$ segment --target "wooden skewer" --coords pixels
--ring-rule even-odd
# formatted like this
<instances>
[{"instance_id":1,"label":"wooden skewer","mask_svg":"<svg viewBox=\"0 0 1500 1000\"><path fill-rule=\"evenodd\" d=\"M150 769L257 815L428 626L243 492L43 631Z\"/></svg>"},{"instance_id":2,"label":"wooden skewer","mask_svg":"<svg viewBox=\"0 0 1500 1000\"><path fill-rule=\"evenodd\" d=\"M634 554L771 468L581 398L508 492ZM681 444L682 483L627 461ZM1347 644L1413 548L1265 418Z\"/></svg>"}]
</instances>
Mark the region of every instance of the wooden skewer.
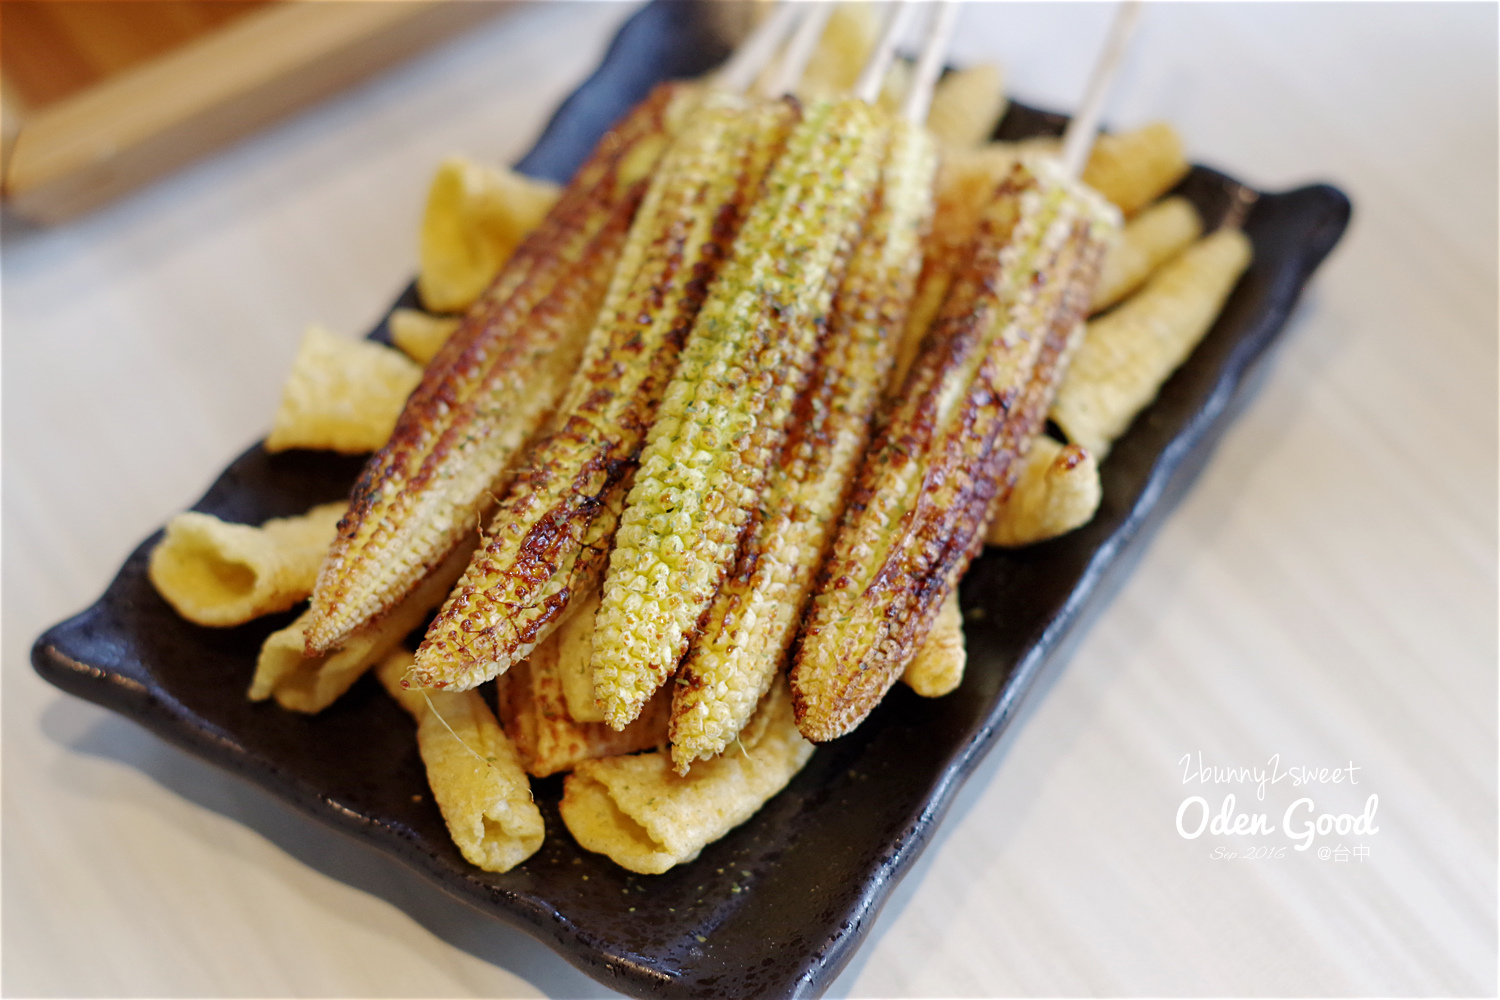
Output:
<instances>
[{"instance_id":1,"label":"wooden skewer","mask_svg":"<svg viewBox=\"0 0 1500 1000\"><path fill-rule=\"evenodd\" d=\"M776 97L791 93L801 79L815 51L836 4L829 2L805 2L794 5L805 10L800 24L788 45L771 83L766 89L767 96Z\"/></svg>"},{"instance_id":2,"label":"wooden skewer","mask_svg":"<svg viewBox=\"0 0 1500 1000\"><path fill-rule=\"evenodd\" d=\"M1091 76L1081 105L1065 131L1061 158L1068 175L1075 179L1081 175L1096 137L1106 95L1115 76L1127 44L1138 22L1142 5L1141 0L1125 0L1118 9L1098 61Z\"/></svg>"},{"instance_id":3,"label":"wooden skewer","mask_svg":"<svg viewBox=\"0 0 1500 1000\"><path fill-rule=\"evenodd\" d=\"M881 35L854 88L854 95L868 103L874 104L880 95L886 74L894 58L896 45L907 30L917 12L916 5L912 0L901 0L889 15Z\"/></svg>"},{"instance_id":4,"label":"wooden skewer","mask_svg":"<svg viewBox=\"0 0 1500 1000\"><path fill-rule=\"evenodd\" d=\"M745 92L770 62L783 41L803 15L800 4L779 0L777 6L746 39L724 65L714 80L715 85L724 90L735 92Z\"/></svg>"},{"instance_id":5,"label":"wooden skewer","mask_svg":"<svg viewBox=\"0 0 1500 1000\"><path fill-rule=\"evenodd\" d=\"M916 63L910 88L902 112L909 122L918 123L925 121L932 101L936 82L941 73L946 52L957 22L960 6L955 0L944 0L937 7L929 21L928 34Z\"/></svg>"}]
</instances>

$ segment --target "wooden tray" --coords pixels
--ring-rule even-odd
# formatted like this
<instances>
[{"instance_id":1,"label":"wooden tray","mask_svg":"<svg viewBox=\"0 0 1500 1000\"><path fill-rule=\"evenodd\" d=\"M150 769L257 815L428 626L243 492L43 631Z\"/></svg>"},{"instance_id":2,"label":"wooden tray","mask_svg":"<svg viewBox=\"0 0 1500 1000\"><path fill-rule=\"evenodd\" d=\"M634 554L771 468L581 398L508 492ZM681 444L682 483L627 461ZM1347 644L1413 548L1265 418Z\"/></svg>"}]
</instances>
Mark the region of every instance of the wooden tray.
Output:
<instances>
[{"instance_id":1,"label":"wooden tray","mask_svg":"<svg viewBox=\"0 0 1500 1000\"><path fill-rule=\"evenodd\" d=\"M0 151L4 198L8 211L32 222L53 223L78 215L501 12L512 0L399 0L331 3L314 0L75 0L8 0L0 5L0 75L3 79L3 146Z\"/></svg>"}]
</instances>

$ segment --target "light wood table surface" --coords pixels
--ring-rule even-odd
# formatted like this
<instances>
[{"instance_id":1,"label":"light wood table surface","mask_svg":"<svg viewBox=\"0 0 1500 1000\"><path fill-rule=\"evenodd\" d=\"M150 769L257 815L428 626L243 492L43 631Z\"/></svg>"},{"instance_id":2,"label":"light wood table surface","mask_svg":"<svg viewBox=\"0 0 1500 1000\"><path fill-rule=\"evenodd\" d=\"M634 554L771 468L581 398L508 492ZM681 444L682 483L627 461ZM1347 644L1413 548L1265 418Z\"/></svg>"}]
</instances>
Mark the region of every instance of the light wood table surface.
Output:
<instances>
[{"instance_id":1,"label":"light wood table surface","mask_svg":"<svg viewBox=\"0 0 1500 1000\"><path fill-rule=\"evenodd\" d=\"M1068 665L980 769L830 995L1040 995L1493 995L1496 989L1497 9L1493 4L1151 5L1106 116L1117 127L1170 119L1196 158L1270 190L1328 179L1352 195L1355 222L1294 315L1268 380ZM451 900L412 874L115 716L49 688L30 671L27 650L40 630L92 601L136 542L197 497L227 460L265 432L304 324L362 333L414 271L416 226L430 170L449 151L511 162L527 148L553 108L592 68L629 5L535 4L92 216L51 231L5 225L3 252L3 994L15 996L593 996L603 991L541 945ZM1000 60L1021 99L1063 109L1074 102L1111 12L1103 5L992 5L966 9L954 61ZM1377 835L1320 838L1312 850L1256 860L1212 858L1214 847L1290 846L1288 836L1181 838L1173 822L1180 802L1200 793L1215 807L1232 791L1241 810L1280 816L1304 795L1321 811L1357 813L1378 794ZM1184 784L1182 757L1210 765L1356 767L1357 784L1217 785ZM1342 844L1369 855L1319 861L1316 847Z\"/></svg>"}]
</instances>

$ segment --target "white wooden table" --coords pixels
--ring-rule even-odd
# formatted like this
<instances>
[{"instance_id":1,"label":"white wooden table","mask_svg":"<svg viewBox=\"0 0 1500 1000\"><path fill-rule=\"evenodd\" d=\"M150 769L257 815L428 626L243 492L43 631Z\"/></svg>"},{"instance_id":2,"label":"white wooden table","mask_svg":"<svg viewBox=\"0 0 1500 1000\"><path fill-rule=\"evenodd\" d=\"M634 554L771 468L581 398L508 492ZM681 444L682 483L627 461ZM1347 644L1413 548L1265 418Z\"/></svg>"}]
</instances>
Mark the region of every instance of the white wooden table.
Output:
<instances>
[{"instance_id":1,"label":"white wooden table","mask_svg":"<svg viewBox=\"0 0 1500 1000\"><path fill-rule=\"evenodd\" d=\"M974 776L832 995L1476 995L1496 992L1497 30L1495 5L1166 5L1149 8L1107 117L1118 127L1169 118L1198 159L1271 189L1330 179L1354 198L1355 223L1295 314L1270 378L1061 676ZM137 541L200 494L226 460L265 432L303 324L315 320L352 335L364 331L414 270L414 234L430 168L451 150L507 162L526 150L553 107L590 70L629 6L538 4L91 217L52 232L5 227L3 255L4 392L3 993L18 996L580 996L602 991L541 945L462 906L399 867L113 715L50 689L29 670L28 647L42 628L90 603ZM966 10L954 60L1000 59L1018 96L1043 106L1071 106L1110 14L1098 5L990 5ZM1282 858L1214 860L1214 847L1244 848L1245 838L1180 838L1173 821L1182 800L1200 793L1217 809L1225 793L1276 819L1301 795L1332 812L1357 812L1376 793L1378 835L1331 838ZM1181 757L1211 765L1357 766L1358 786L1271 784L1261 805L1251 785L1184 785ZM1341 843L1368 856L1318 860L1315 848Z\"/></svg>"}]
</instances>

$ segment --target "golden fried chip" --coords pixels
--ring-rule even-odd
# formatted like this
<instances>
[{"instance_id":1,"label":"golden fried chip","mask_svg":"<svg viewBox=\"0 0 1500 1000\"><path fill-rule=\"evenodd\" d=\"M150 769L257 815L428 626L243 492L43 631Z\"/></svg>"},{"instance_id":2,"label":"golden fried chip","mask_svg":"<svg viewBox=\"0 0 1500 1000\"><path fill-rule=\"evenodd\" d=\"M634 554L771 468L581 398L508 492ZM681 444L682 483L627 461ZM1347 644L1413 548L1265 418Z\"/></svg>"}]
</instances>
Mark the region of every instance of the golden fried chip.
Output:
<instances>
[{"instance_id":1,"label":"golden fried chip","mask_svg":"<svg viewBox=\"0 0 1500 1000\"><path fill-rule=\"evenodd\" d=\"M455 844L466 859L485 871L507 872L537 851L545 836L544 822L531 794L530 785L514 747L477 691L456 692L402 688L401 679L413 663L412 653L402 648L383 659L376 674L389 693L418 721L417 740L430 788Z\"/></svg>"},{"instance_id":2,"label":"golden fried chip","mask_svg":"<svg viewBox=\"0 0 1500 1000\"><path fill-rule=\"evenodd\" d=\"M957 688L962 680L966 662L966 653L963 620L957 592L953 590L945 601L924 642L903 673L902 679L917 695L930 698L945 695Z\"/></svg>"},{"instance_id":3,"label":"golden fried chip","mask_svg":"<svg viewBox=\"0 0 1500 1000\"><path fill-rule=\"evenodd\" d=\"M1084 342L1072 360L1049 414L1073 443L1082 444L1101 462L1115 439L1126 429L1137 414L1154 399L1160 387L1206 334L1251 258L1251 244L1240 230L1222 229L1198 241L1156 273L1138 293L1090 324Z\"/></svg>"},{"instance_id":4,"label":"golden fried chip","mask_svg":"<svg viewBox=\"0 0 1500 1000\"><path fill-rule=\"evenodd\" d=\"M282 394L272 430L264 445L271 453L293 448L322 449L354 454L376 450L387 442L407 398L421 379L422 368L400 352L371 341L345 340L315 325L307 329Z\"/></svg>"},{"instance_id":5,"label":"golden fried chip","mask_svg":"<svg viewBox=\"0 0 1500 1000\"><path fill-rule=\"evenodd\" d=\"M424 306L434 312L460 312L474 302L489 284L524 236L539 224L559 196L559 188L551 182L533 179L507 169L484 165L455 155L442 161L430 187L421 228L420 241L418 288Z\"/></svg>"},{"instance_id":6,"label":"golden fried chip","mask_svg":"<svg viewBox=\"0 0 1500 1000\"><path fill-rule=\"evenodd\" d=\"M1097 510L1102 494L1097 461L1087 449L1077 444L1063 445L1043 433L1032 442L1014 487L1003 500L992 507L985 541L989 546L1018 547L1060 536L1088 522Z\"/></svg>"},{"instance_id":7,"label":"golden fried chip","mask_svg":"<svg viewBox=\"0 0 1500 1000\"><path fill-rule=\"evenodd\" d=\"M640 716L618 733L602 721L578 722L569 716L569 706L562 688L563 659L568 655L563 642L564 625L542 641L527 659L497 678L497 703L501 723L514 740L525 770L539 778L569 770L583 760L615 756L665 746L671 709L671 685L664 686L645 706ZM592 613L587 620L592 631Z\"/></svg>"},{"instance_id":8,"label":"golden fried chip","mask_svg":"<svg viewBox=\"0 0 1500 1000\"><path fill-rule=\"evenodd\" d=\"M286 610L307 597L347 504L340 502L317 506L302 516L269 520L261 526L228 523L202 512L185 512L173 518L149 559L148 576L159 593L183 618L201 625L222 627L242 624L262 615Z\"/></svg>"},{"instance_id":9,"label":"golden fried chip","mask_svg":"<svg viewBox=\"0 0 1500 1000\"><path fill-rule=\"evenodd\" d=\"M990 138L1004 114L1007 103L1003 87L1003 74L999 67L992 64L977 64L945 75L937 82L926 122L928 130L939 140L949 146L966 148L978 146Z\"/></svg>"},{"instance_id":10,"label":"golden fried chip","mask_svg":"<svg viewBox=\"0 0 1500 1000\"><path fill-rule=\"evenodd\" d=\"M392 311L389 317L388 324L392 340L397 347L422 366L427 365L461 323L458 317L439 316L413 309L400 308Z\"/></svg>"},{"instance_id":11,"label":"golden fried chip","mask_svg":"<svg viewBox=\"0 0 1500 1000\"><path fill-rule=\"evenodd\" d=\"M814 748L796 729L788 686L782 675L765 697L736 742L718 757L694 762L687 776L676 774L669 753L659 752L581 762L566 780L560 810L565 823L582 848L606 855L631 872L658 874L697 856L701 849L743 822L786 785L810 758Z\"/></svg>"},{"instance_id":12,"label":"golden fried chip","mask_svg":"<svg viewBox=\"0 0 1500 1000\"><path fill-rule=\"evenodd\" d=\"M1197 211L1188 200L1178 195L1151 205L1129 221L1105 256L1090 312L1100 312L1131 294L1160 266L1177 255L1202 234L1202 223Z\"/></svg>"},{"instance_id":13,"label":"golden fried chip","mask_svg":"<svg viewBox=\"0 0 1500 1000\"><path fill-rule=\"evenodd\" d=\"M312 612L306 611L289 626L268 636L262 646L248 695L255 702L272 696L285 709L306 713L321 712L354 684L364 672L396 648L407 635L420 625L428 613L444 601L467 566L475 546L473 541L456 550L412 593L388 613L350 638L340 649L318 657L306 654L304 631ZM320 561L332 538L323 545Z\"/></svg>"}]
</instances>

